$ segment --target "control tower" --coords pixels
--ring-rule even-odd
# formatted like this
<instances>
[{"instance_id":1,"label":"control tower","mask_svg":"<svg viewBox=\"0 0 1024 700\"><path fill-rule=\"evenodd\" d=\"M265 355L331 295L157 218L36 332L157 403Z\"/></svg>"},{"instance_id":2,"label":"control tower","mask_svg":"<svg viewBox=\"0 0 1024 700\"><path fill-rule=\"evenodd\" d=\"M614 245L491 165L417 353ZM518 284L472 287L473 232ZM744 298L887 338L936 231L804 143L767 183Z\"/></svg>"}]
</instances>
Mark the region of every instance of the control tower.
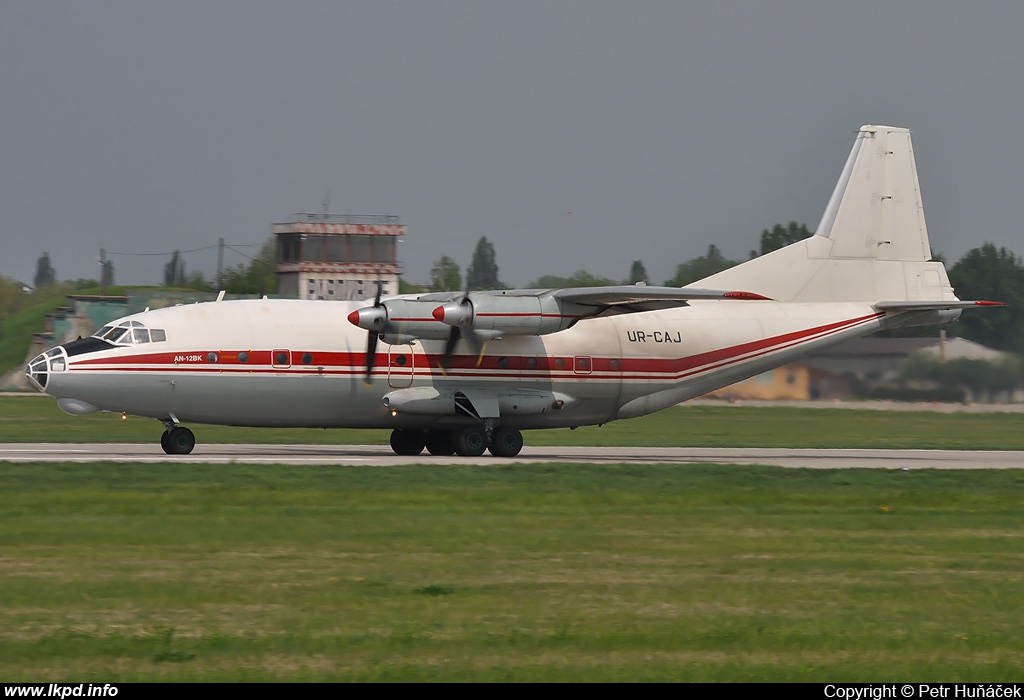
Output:
<instances>
[{"instance_id":1,"label":"control tower","mask_svg":"<svg viewBox=\"0 0 1024 700\"><path fill-rule=\"evenodd\" d=\"M372 298L376 293L376 282L382 282L384 294L397 294L400 269L397 256L397 241L406 234L406 227L400 224L397 215L342 215L301 213L293 216L291 221L273 224L272 230L277 242L276 266L278 295L304 299L346 300Z\"/></svg>"}]
</instances>

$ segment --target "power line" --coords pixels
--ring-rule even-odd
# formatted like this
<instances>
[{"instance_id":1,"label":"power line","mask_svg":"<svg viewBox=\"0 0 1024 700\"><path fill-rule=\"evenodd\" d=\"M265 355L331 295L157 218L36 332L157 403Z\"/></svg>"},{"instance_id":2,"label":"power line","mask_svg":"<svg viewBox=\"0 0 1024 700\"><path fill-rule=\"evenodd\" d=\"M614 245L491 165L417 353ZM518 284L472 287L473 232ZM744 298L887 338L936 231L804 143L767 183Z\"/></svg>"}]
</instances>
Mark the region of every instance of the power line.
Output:
<instances>
[{"instance_id":1,"label":"power line","mask_svg":"<svg viewBox=\"0 0 1024 700\"><path fill-rule=\"evenodd\" d=\"M169 256L175 253L179 254L211 250L218 247L217 245L213 245L205 247L183 250L179 250L164 252L136 253L121 252L107 251L107 255L130 256Z\"/></svg>"},{"instance_id":2,"label":"power line","mask_svg":"<svg viewBox=\"0 0 1024 700\"><path fill-rule=\"evenodd\" d=\"M238 254L251 260L257 260L257 258L249 255L238 250L232 245L225 244L225 248L226 248Z\"/></svg>"},{"instance_id":3,"label":"power line","mask_svg":"<svg viewBox=\"0 0 1024 700\"><path fill-rule=\"evenodd\" d=\"M107 251L106 255L131 256L169 256L178 253L180 254L212 250L218 248L218 243L210 246L183 250L178 250L163 252L142 252L136 253ZM234 244L240 247L250 247L263 244ZM245 254L235 250L236 253L243 255ZM231 246L225 246L234 250Z\"/></svg>"}]
</instances>

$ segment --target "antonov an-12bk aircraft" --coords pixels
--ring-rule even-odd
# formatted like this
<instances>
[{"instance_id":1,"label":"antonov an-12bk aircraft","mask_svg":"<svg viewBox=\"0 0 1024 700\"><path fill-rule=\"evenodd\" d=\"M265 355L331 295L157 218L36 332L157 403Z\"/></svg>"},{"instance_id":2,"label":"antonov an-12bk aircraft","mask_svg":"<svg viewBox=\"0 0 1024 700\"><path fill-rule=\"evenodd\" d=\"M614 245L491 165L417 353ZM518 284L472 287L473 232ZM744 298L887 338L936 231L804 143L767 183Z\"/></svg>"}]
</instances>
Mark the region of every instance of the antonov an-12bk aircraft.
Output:
<instances>
[{"instance_id":1,"label":"antonov an-12bk aircraft","mask_svg":"<svg viewBox=\"0 0 1024 700\"><path fill-rule=\"evenodd\" d=\"M893 327L943 323L956 319L964 308L995 303L957 299L942 264L932 259L909 130L883 126L863 126L814 236L681 288L630 286L401 295L360 302L261 299L211 302L145 311L109 324L93 336L53 348L32 360L26 370L31 382L70 414L109 411L153 418L165 424L160 446L169 454L190 454L196 439L184 423L262 426L389 428L395 453L476 456L488 449L496 456L514 457L523 446L522 430L599 424L652 413L858 336Z\"/></svg>"}]
</instances>

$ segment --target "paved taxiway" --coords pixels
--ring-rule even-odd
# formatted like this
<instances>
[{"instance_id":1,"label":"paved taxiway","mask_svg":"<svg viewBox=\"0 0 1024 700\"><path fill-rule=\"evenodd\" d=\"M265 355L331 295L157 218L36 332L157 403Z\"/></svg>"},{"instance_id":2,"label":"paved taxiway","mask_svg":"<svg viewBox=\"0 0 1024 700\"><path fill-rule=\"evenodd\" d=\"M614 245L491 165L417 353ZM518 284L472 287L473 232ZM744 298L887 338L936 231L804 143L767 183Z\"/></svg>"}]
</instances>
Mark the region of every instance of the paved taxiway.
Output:
<instances>
[{"instance_id":1,"label":"paved taxiway","mask_svg":"<svg viewBox=\"0 0 1024 700\"><path fill-rule=\"evenodd\" d=\"M811 468L958 469L985 469L1024 468L1024 451L1008 451L739 448L648 448L527 446L515 460L498 459L487 454L479 458L437 457L426 454L414 457L397 457L388 447L360 445L295 445L199 444L191 455L168 456L155 444L95 444L14 443L0 445L0 461L21 462L61 461L72 462L108 461L138 463L175 462L181 463L335 465L391 466L401 464L467 464L492 465L513 462L527 463L550 462L588 463L686 463L759 464Z\"/></svg>"}]
</instances>

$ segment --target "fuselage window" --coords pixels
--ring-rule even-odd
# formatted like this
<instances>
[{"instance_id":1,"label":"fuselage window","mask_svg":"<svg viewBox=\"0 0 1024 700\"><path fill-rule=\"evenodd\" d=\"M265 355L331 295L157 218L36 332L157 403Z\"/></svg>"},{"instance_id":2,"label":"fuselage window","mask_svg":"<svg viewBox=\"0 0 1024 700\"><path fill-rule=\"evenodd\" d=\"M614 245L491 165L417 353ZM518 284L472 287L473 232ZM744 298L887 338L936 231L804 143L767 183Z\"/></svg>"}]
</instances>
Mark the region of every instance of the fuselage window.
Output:
<instances>
[{"instance_id":1,"label":"fuselage window","mask_svg":"<svg viewBox=\"0 0 1024 700\"><path fill-rule=\"evenodd\" d=\"M142 344L150 342L150 334L148 329L142 328L135 328L133 332L133 337L135 344Z\"/></svg>"},{"instance_id":2,"label":"fuselage window","mask_svg":"<svg viewBox=\"0 0 1024 700\"><path fill-rule=\"evenodd\" d=\"M218 360L218 354L215 352L210 352L207 357L207 360L211 363L216 363Z\"/></svg>"},{"instance_id":3,"label":"fuselage window","mask_svg":"<svg viewBox=\"0 0 1024 700\"><path fill-rule=\"evenodd\" d=\"M166 335L165 330L161 329L151 329L150 332L150 338L151 342L162 342L166 341Z\"/></svg>"},{"instance_id":4,"label":"fuselage window","mask_svg":"<svg viewBox=\"0 0 1024 700\"><path fill-rule=\"evenodd\" d=\"M248 362L249 356L248 352L243 351L238 354L238 358L239 362L244 363Z\"/></svg>"},{"instance_id":5,"label":"fuselage window","mask_svg":"<svg viewBox=\"0 0 1024 700\"><path fill-rule=\"evenodd\" d=\"M286 366L290 365L290 360L288 352L283 350L278 350L274 352L274 366Z\"/></svg>"},{"instance_id":6,"label":"fuselage window","mask_svg":"<svg viewBox=\"0 0 1024 700\"><path fill-rule=\"evenodd\" d=\"M303 364L309 365L312 361L312 356L310 352L305 352L301 357Z\"/></svg>"}]
</instances>

